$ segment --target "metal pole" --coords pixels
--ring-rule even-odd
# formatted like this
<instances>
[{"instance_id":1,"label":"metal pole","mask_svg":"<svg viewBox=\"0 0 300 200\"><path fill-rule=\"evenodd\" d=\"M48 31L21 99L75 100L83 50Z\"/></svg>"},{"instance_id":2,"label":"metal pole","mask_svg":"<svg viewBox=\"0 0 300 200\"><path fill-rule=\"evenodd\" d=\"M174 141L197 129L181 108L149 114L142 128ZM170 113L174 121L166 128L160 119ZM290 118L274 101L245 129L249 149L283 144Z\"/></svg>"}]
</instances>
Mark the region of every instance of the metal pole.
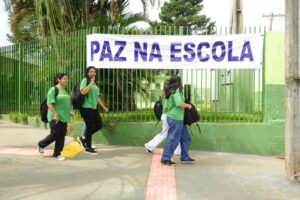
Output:
<instances>
[{"instance_id":1,"label":"metal pole","mask_svg":"<svg viewBox=\"0 0 300 200\"><path fill-rule=\"evenodd\" d=\"M232 3L232 18L231 25L232 33L237 34L238 34L242 33L243 23L243 0L233 0Z\"/></svg>"},{"instance_id":2,"label":"metal pole","mask_svg":"<svg viewBox=\"0 0 300 200\"><path fill-rule=\"evenodd\" d=\"M273 25L274 17L284 17L286 16L280 13L278 14L270 13L272 14L263 14L263 17L270 17L270 20L269 31L273 31L272 30Z\"/></svg>"},{"instance_id":3,"label":"metal pole","mask_svg":"<svg viewBox=\"0 0 300 200\"><path fill-rule=\"evenodd\" d=\"M300 120L299 116L300 102L300 95L299 91L300 79L300 61L299 63L300 55L300 45L299 41L300 37L299 29L300 23L299 19L300 15L299 8L300 10L300 5L299 0L285 0L285 13L286 11L285 26L286 31L285 34L285 71L286 91L285 98L286 106L285 133L285 156L286 172L289 179L293 182L300 182Z\"/></svg>"}]
</instances>

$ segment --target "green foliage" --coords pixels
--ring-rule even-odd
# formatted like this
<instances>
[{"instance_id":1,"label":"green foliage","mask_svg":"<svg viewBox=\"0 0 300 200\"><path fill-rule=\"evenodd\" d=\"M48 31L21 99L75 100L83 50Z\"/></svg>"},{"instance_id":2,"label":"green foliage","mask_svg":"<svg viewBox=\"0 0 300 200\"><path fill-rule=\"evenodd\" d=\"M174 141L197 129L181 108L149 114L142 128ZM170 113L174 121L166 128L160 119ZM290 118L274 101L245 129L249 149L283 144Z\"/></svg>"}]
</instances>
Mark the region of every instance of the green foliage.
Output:
<instances>
[{"instance_id":1,"label":"green foliage","mask_svg":"<svg viewBox=\"0 0 300 200\"><path fill-rule=\"evenodd\" d=\"M251 122L255 123L262 122L263 120L263 116L261 112L251 114L243 113L230 113L210 112L200 112L201 118L200 123L203 122L207 122L224 123L228 122L233 123L238 123ZM122 112L122 114L121 114L117 112L110 112L109 114L103 113L102 116L104 123L109 123L112 121L117 123L118 122L141 122L156 121L156 118L154 114L152 109L144 109L139 111L131 112Z\"/></svg>"},{"instance_id":2,"label":"green foliage","mask_svg":"<svg viewBox=\"0 0 300 200\"><path fill-rule=\"evenodd\" d=\"M10 42L14 43L18 41L29 41L33 40L38 39L37 26L36 20L37 21L33 4L34 0L27 0L25 1L11 1L13 2L13 6L9 13L9 18L8 18L12 34L7 36Z\"/></svg>"},{"instance_id":3,"label":"green foliage","mask_svg":"<svg viewBox=\"0 0 300 200\"><path fill-rule=\"evenodd\" d=\"M18 113L16 113L12 112L14 113L9 113L9 116L10 120L17 123L19 119L18 117Z\"/></svg>"},{"instance_id":4,"label":"green foliage","mask_svg":"<svg viewBox=\"0 0 300 200\"><path fill-rule=\"evenodd\" d=\"M24 113L22 113L18 116L19 120L18 121L23 123L24 124L28 124L28 115Z\"/></svg>"},{"instance_id":5,"label":"green foliage","mask_svg":"<svg viewBox=\"0 0 300 200\"><path fill-rule=\"evenodd\" d=\"M23 1L15 0L4 0L9 13L9 21L12 35L8 35L9 40L14 42L35 40L51 36L53 40L54 47L58 46L55 36L77 30L90 28L94 26L117 26L115 27L127 26L132 23L139 21L148 21L147 16L143 13L136 13L134 14L129 12L129 0L101 0L97 1L91 0L78 0L74 1L66 0L21 0ZM147 0L141 0L145 9L147 6ZM149 2L153 4L157 1L151 0Z\"/></svg>"},{"instance_id":6,"label":"green foliage","mask_svg":"<svg viewBox=\"0 0 300 200\"><path fill-rule=\"evenodd\" d=\"M165 2L163 6L159 15L161 22L154 21L151 26L176 26L174 27L183 26L187 28L184 31L185 34L214 34L215 22L211 22L210 18L209 18L204 15L200 15L200 13L203 9L204 6L201 4L204 0L170 0L170 2Z\"/></svg>"},{"instance_id":7,"label":"green foliage","mask_svg":"<svg viewBox=\"0 0 300 200\"><path fill-rule=\"evenodd\" d=\"M11 112L13 113L9 113L9 117L11 121L18 123L20 122L24 124L28 124L28 114L23 113L17 114L19 113Z\"/></svg>"}]
</instances>

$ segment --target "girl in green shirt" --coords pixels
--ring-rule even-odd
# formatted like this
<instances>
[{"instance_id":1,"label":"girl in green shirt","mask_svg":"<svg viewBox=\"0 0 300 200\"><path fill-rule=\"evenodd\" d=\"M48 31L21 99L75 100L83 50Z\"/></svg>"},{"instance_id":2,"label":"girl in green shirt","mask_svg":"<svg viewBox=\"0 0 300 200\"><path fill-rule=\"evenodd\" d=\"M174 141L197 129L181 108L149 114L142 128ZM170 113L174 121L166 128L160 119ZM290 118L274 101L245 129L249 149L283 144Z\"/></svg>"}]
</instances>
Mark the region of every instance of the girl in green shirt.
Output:
<instances>
[{"instance_id":1,"label":"girl in green shirt","mask_svg":"<svg viewBox=\"0 0 300 200\"><path fill-rule=\"evenodd\" d=\"M92 135L101 129L103 125L102 120L97 109L98 104L102 107L105 112L108 112L108 108L104 105L99 96L100 95L100 91L95 81L96 75L96 68L92 66L90 66L86 69L85 78L83 78L81 82L80 87L81 94L85 96L83 105L82 106L79 110L85 122L86 127L86 131L85 136L81 136L77 138L79 143L83 146L85 147L85 152L90 154L97 155L97 153L91 146Z\"/></svg>"},{"instance_id":2,"label":"girl in green shirt","mask_svg":"<svg viewBox=\"0 0 300 200\"><path fill-rule=\"evenodd\" d=\"M63 150L66 132L67 132L67 124L70 120L70 103L71 105L70 97L65 88L68 83L68 76L64 73L58 73L55 77L54 84L55 86L51 88L48 92L47 99L48 110L47 117L49 122L50 128L50 133L47 137L42 140L38 142L38 150L41 155L44 155L44 148L50 144L55 141L55 146L53 156L60 160L66 160L61 154L62 149Z\"/></svg>"},{"instance_id":3,"label":"girl in green shirt","mask_svg":"<svg viewBox=\"0 0 300 200\"><path fill-rule=\"evenodd\" d=\"M169 83L169 87L166 93L167 109L167 122L169 126L169 130L166 145L165 143L163 154L161 160L161 164L172 165L177 164L171 160L175 149L178 143L180 142L181 150L181 161L186 161L190 162L195 160L189 157L189 149L191 138L187 128L183 121L184 117L184 109L191 109L191 105L185 103L182 91L183 87L182 88L181 78L176 75L171 77Z\"/></svg>"}]
</instances>

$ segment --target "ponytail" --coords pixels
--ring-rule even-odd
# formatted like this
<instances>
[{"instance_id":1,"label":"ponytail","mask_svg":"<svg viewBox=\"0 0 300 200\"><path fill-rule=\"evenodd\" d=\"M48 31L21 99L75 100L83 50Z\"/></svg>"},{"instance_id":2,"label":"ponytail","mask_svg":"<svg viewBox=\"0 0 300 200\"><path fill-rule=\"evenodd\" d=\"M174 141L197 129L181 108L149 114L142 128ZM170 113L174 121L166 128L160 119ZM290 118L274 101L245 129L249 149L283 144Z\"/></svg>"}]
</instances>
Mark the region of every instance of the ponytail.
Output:
<instances>
[{"instance_id":1,"label":"ponytail","mask_svg":"<svg viewBox=\"0 0 300 200\"><path fill-rule=\"evenodd\" d=\"M58 80L62 79L65 75L66 77L66 73L60 72L57 74L56 75L54 78L54 86L58 84Z\"/></svg>"}]
</instances>

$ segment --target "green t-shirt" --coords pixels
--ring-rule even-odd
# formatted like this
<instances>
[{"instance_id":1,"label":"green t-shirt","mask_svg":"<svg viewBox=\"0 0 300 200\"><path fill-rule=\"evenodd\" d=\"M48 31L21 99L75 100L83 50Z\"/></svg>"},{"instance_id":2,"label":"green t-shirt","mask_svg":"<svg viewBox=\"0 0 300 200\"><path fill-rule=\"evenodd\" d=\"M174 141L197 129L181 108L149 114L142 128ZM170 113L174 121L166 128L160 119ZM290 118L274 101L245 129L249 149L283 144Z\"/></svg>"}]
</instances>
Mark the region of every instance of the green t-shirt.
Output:
<instances>
[{"instance_id":1,"label":"green t-shirt","mask_svg":"<svg viewBox=\"0 0 300 200\"><path fill-rule=\"evenodd\" d=\"M66 90L63 88L56 87L58 88L58 94L55 98L55 87L53 87L48 91L47 100L47 104L51 103L54 107L59 116L61 122L65 122L66 123L70 122L70 116L71 116L70 112L70 108L71 102L70 97ZM47 116L49 122L53 120L54 118L54 116L50 109L48 109Z\"/></svg>"},{"instance_id":2,"label":"green t-shirt","mask_svg":"<svg viewBox=\"0 0 300 200\"><path fill-rule=\"evenodd\" d=\"M96 84L93 84L89 91L85 96L84 102L82 106L84 108L88 108L97 109L97 104L98 97L100 93L100 91ZM87 85L87 78L83 78L80 85L80 90L83 90Z\"/></svg>"},{"instance_id":3,"label":"green t-shirt","mask_svg":"<svg viewBox=\"0 0 300 200\"><path fill-rule=\"evenodd\" d=\"M181 108L180 106L183 102L184 104L184 98L182 93L181 93L178 88L175 93L171 94L170 96L167 100L167 116L172 119L177 120L183 120L184 118L184 108Z\"/></svg>"},{"instance_id":4,"label":"green t-shirt","mask_svg":"<svg viewBox=\"0 0 300 200\"><path fill-rule=\"evenodd\" d=\"M167 113L168 109L168 103L167 99L163 98L162 100L163 108L163 113Z\"/></svg>"}]
</instances>

